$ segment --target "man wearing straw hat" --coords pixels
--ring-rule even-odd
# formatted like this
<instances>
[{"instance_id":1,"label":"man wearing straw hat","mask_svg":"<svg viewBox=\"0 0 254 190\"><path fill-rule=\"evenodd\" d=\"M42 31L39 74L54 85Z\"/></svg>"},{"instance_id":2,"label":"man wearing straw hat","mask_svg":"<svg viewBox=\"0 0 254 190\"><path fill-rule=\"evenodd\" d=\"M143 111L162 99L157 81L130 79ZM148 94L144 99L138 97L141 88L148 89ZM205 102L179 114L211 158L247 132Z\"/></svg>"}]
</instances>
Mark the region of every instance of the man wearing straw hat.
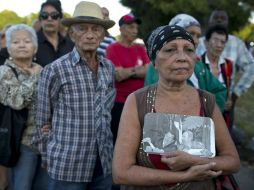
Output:
<instances>
[{"instance_id":1,"label":"man wearing straw hat","mask_svg":"<svg viewBox=\"0 0 254 190\"><path fill-rule=\"evenodd\" d=\"M69 53L58 59L44 68L41 74L38 86L37 127L36 139L38 139L37 146L42 155L44 167L46 167L50 177L49 190L84 190L88 189L105 190L111 190L112 183L111 170L111 164L113 148L111 130L110 132L111 109L113 105L115 96L114 81L114 69L112 65L108 60L96 55L96 50L103 39L105 34L105 30L111 28L115 23L111 20L104 20L102 14L100 6L93 2L81 1L76 7L72 18L67 18L62 20L62 24L71 28L71 38L75 44L74 49ZM47 125L51 126L48 133L43 133L42 127Z\"/></svg>"}]
</instances>

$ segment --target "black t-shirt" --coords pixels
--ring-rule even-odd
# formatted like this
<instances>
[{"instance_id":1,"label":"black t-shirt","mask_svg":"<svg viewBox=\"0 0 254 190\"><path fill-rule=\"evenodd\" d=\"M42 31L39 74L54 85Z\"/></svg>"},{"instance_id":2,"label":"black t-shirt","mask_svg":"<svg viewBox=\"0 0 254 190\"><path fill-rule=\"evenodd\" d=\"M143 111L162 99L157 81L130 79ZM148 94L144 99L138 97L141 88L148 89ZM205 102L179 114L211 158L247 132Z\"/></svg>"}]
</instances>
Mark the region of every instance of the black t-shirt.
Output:
<instances>
[{"instance_id":1,"label":"black t-shirt","mask_svg":"<svg viewBox=\"0 0 254 190\"><path fill-rule=\"evenodd\" d=\"M9 58L9 54L7 50L7 48L1 48L0 53L0 65L2 65L6 62L4 61Z\"/></svg>"},{"instance_id":2,"label":"black t-shirt","mask_svg":"<svg viewBox=\"0 0 254 190\"><path fill-rule=\"evenodd\" d=\"M58 58L66 54L72 50L74 46L73 42L68 38L66 37L62 37L60 34L59 37L58 46L57 51L55 51L53 45L47 40L42 31L40 31L37 33L38 41L38 50L36 56L36 60L34 61L43 67L48 64L54 61Z\"/></svg>"}]
</instances>

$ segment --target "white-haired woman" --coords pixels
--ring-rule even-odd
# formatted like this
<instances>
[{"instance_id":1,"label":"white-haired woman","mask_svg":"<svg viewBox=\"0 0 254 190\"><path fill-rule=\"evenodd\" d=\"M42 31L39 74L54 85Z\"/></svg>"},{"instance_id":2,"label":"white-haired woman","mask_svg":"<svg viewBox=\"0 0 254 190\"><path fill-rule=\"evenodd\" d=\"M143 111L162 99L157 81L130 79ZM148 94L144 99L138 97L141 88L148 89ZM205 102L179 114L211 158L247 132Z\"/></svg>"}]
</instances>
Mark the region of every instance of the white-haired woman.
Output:
<instances>
[{"instance_id":1,"label":"white-haired woman","mask_svg":"<svg viewBox=\"0 0 254 190\"><path fill-rule=\"evenodd\" d=\"M33 57L37 51L38 46L36 33L32 27L24 24L18 24L10 27L6 32L6 45L10 58L6 60L4 65L0 66L0 102L4 105L9 106L14 109L19 110L26 108L28 109L28 116L27 125L22 137L21 148L21 153L18 161L15 167L11 168L11 189L14 190L18 189L21 190L30 190L32 187L32 182L35 174L38 156L31 147L32 134L35 127L34 117L34 113L36 85L38 79L38 75L41 70L41 66L33 62Z\"/></svg>"}]
</instances>

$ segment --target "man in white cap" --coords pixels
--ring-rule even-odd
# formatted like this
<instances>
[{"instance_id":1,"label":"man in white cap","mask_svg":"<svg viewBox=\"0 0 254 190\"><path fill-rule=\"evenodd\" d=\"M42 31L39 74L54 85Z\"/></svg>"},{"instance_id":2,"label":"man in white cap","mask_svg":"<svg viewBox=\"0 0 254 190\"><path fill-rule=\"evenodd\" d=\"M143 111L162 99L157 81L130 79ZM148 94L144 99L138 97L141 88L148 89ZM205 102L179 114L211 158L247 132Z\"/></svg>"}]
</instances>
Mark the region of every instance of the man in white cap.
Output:
<instances>
[{"instance_id":1,"label":"man in white cap","mask_svg":"<svg viewBox=\"0 0 254 190\"><path fill-rule=\"evenodd\" d=\"M38 86L37 125L37 146L41 153L44 165L47 169L50 177L48 190L84 190L88 189L105 190L111 190L112 182L111 165L113 149L112 134L110 130L111 110L113 106L115 96L114 81L114 66L106 59L96 55L96 51L105 34L105 30L111 28L115 23L111 20L104 20L102 14L101 7L95 3L82 1L76 7L72 18L67 18L62 20L62 24L72 29L71 38L75 44L74 49L69 53L58 59L44 68L41 74ZM50 124L49 133L43 133L42 127Z\"/></svg>"}]
</instances>

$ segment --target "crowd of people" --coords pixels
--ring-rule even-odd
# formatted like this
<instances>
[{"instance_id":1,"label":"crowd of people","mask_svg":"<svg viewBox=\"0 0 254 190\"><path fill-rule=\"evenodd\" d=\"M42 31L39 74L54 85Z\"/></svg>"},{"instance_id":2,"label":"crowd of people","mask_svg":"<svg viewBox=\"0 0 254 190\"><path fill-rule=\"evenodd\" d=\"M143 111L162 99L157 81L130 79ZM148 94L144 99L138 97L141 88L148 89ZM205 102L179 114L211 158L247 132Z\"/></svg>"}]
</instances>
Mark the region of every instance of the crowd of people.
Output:
<instances>
[{"instance_id":1,"label":"crowd of people","mask_svg":"<svg viewBox=\"0 0 254 190\"><path fill-rule=\"evenodd\" d=\"M228 33L228 15L224 9L216 9L211 14L205 36L201 37L201 26L197 19L187 14L178 14L169 20L168 25L160 26L149 33L144 40L144 44L135 43L142 20L131 13L122 16L118 22L120 33L119 41L107 31L116 24L110 19L108 9L92 2L82 1L76 5L73 15L69 18L64 18L60 0L47 0L41 5L38 17L31 26L24 24L9 24L0 33L0 103L15 110L28 109L28 117L25 130L22 136L19 159L14 167L8 168L0 164L0 190L112 190L122 189L131 190L160 189L221 189L225 186L236 189L236 183L232 182L232 174L239 170L240 160L235 146L230 134L234 124L235 101L251 86L254 79L254 58L240 39ZM214 142L217 154L211 158L194 155L178 150L171 151L158 156L145 152L142 145L144 122L147 113L160 113L210 117L214 123ZM236 74L239 70L243 71L238 82L235 82Z\"/></svg>"}]
</instances>

